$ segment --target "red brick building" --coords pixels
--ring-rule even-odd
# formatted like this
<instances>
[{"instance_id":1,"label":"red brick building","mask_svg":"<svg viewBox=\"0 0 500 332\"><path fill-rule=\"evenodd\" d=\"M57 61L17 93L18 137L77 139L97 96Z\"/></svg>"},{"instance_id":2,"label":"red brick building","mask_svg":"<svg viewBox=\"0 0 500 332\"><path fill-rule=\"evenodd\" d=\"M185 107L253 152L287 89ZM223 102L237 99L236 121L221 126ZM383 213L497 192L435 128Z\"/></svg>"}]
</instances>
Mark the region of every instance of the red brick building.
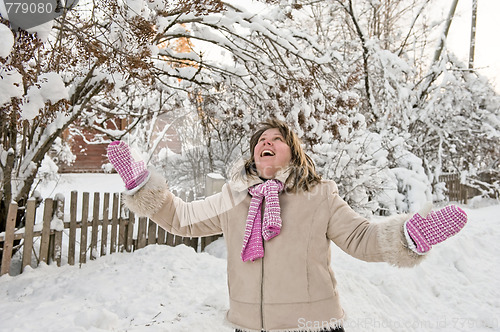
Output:
<instances>
[{"instance_id":1,"label":"red brick building","mask_svg":"<svg viewBox=\"0 0 500 332\"><path fill-rule=\"evenodd\" d=\"M59 173L100 173L104 172L102 165L109 162L106 155L107 144L100 144L92 143L97 135L103 134L93 129L78 130L85 135L71 135L71 128L65 131L63 135L63 140L69 143L73 154L77 157L72 165L59 164ZM180 154L182 151L182 144L176 131L173 125L167 131L165 136L159 145L156 152L160 151L162 147L167 147L172 151ZM165 126L169 125L168 119L158 120L156 127L154 132L159 133L163 130ZM117 122L121 128L112 128L115 129L124 129L126 125L126 120L122 120Z\"/></svg>"}]
</instances>

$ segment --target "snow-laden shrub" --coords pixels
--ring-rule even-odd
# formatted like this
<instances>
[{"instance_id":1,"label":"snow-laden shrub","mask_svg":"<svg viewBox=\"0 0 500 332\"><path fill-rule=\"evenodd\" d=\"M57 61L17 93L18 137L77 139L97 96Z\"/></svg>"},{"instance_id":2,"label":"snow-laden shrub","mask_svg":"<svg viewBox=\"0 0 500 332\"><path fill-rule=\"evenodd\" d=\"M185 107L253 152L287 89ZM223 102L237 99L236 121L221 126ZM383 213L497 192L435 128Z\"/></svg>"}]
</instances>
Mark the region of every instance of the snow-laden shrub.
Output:
<instances>
[{"instance_id":1,"label":"snow-laden shrub","mask_svg":"<svg viewBox=\"0 0 500 332\"><path fill-rule=\"evenodd\" d=\"M388 132L376 133L366 130L361 117L355 116L345 123L340 131L344 133L341 138L325 143L314 145L311 156L315 160L318 170L325 179L333 179L338 185L340 194L347 203L357 211L366 215L373 213L380 214L389 214L417 209L424 202L431 199L430 194L431 186L425 173L420 159L407 150L403 138L398 138ZM355 122L358 122L356 126L351 125Z\"/></svg>"},{"instance_id":2,"label":"snow-laden shrub","mask_svg":"<svg viewBox=\"0 0 500 332\"><path fill-rule=\"evenodd\" d=\"M59 165L63 163L70 165L75 161L76 157L72 152L70 146L59 137L55 139L55 140L51 148L48 153L46 153L40 167L39 168L36 176L37 180L42 181L42 182L57 179L58 175Z\"/></svg>"}]
</instances>

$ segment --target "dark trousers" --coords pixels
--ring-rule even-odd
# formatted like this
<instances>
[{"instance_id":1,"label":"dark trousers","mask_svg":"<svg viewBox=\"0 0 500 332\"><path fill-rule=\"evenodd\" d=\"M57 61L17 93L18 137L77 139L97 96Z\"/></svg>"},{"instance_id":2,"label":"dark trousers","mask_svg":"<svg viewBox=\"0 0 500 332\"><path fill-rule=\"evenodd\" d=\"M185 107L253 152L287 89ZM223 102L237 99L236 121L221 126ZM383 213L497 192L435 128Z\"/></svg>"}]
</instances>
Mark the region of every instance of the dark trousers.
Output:
<instances>
[{"instance_id":1,"label":"dark trousers","mask_svg":"<svg viewBox=\"0 0 500 332\"><path fill-rule=\"evenodd\" d=\"M338 328L325 329L319 330L322 332L344 332L346 331L342 328L344 327L336 327ZM242 330L236 329L235 332L242 332ZM266 331L262 331L260 332L264 332Z\"/></svg>"}]
</instances>

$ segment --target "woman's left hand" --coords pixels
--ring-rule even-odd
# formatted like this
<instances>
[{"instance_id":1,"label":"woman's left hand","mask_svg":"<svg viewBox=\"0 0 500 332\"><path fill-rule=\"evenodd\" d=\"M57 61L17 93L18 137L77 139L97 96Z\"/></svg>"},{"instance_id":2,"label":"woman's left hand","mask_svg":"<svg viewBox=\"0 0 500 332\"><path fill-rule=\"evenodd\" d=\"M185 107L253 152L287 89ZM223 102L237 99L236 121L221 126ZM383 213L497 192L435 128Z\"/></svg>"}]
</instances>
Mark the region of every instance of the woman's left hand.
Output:
<instances>
[{"instance_id":1,"label":"woman's left hand","mask_svg":"<svg viewBox=\"0 0 500 332\"><path fill-rule=\"evenodd\" d=\"M462 209L455 205L451 205L436 211L432 211L428 214L424 213L416 213L406 222L405 226L408 234L416 245L416 251L419 253L424 253L429 251L433 245L437 244L458 233L465 225L467 221L467 215Z\"/></svg>"}]
</instances>

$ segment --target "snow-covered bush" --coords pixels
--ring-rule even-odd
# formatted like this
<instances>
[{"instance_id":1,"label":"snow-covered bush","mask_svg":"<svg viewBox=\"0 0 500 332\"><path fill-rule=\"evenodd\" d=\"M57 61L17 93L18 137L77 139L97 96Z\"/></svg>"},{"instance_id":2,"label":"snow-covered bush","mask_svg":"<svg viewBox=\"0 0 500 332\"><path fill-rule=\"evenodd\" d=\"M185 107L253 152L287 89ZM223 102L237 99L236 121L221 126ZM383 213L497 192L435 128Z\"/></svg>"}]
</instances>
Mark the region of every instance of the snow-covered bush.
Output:
<instances>
[{"instance_id":1,"label":"snow-covered bush","mask_svg":"<svg viewBox=\"0 0 500 332\"><path fill-rule=\"evenodd\" d=\"M46 153L41 165L38 169L36 180L39 181L45 182L56 179L58 175L59 165L63 163L70 165L75 161L76 157L72 152L67 142L65 142L59 137L57 137L48 153Z\"/></svg>"}]
</instances>

